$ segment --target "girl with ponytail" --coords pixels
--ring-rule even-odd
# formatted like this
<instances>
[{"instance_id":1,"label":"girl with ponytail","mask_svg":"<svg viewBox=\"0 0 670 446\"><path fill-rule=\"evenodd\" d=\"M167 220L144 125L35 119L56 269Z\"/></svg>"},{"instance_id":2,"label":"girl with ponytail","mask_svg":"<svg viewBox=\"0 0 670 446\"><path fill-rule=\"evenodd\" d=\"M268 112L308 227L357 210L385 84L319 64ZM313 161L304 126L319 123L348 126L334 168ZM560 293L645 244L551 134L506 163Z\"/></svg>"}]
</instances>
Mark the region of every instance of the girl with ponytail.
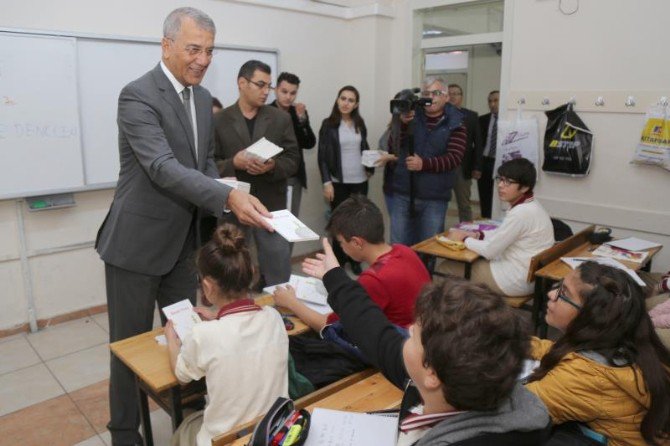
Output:
<instances>
[{"instance_id":1,"label":"girl with ponytail","mask_svg":"<svg viewBox=\"0 0 670 446\"><path fill-rule=\"evenodd\" d=\"M187 445L210 446L212 437L230 430L234 426L247 422L267 412L278 396L288 397L288 340L283 321L278 312L270 306L258 307L250 297L253 269L250 254L242 231L232 224L223 224L217 228L211 240L198 251L196 263L203 295L216 307L216 317L195 325L191 335L181 344L170 321L165 328L172 368L179 381L185 383L206 377L209 402L203 411L196 412L185 419L172 437L172 445Z\"/></svg>"},{"instance_id":2,"label":"girl with ponytail","mask_svg":"<svg viewBox=\"0 0 670 446\"><path fill-rule=\"evenodd\" d=\"M544 401L555 425L575 420L584 423L593 431L606 437L610 446L629 445L666 444L670 431L670 354L660 341L645 308L645 297L642 289L625 271L591 262L586 262L566 276L548 295L547 323L564 333L556 342L533 339L532 357L542 361L531 377L527 387Z\"/></svg>"}]
</instances>

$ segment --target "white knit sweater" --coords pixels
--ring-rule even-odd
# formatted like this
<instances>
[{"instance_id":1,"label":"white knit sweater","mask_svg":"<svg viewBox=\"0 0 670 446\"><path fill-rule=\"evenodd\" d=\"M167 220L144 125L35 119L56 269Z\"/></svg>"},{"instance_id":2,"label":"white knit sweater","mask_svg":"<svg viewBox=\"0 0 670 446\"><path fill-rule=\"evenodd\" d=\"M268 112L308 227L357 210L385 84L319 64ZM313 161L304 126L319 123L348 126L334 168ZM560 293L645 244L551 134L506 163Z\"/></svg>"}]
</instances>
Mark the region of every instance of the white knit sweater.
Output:
<instances>
[{"instance_id":1,"label":"white knit sweater","mask_svg":"<svg viewBox=\"0 0 670 446\"><path fill-rule=\"evenodd\" d=\"M465 239L466 248L476 252L490 261L491 272L496 283L507 296L518 296L531 294L533 290L533 284L526 281L531 258L554 244L554 237L553 228L549 215L536 200L532 199L515 206L508 211L500 227L487 235L483 241L470 238Z\"/></svg>"}]
</instances>

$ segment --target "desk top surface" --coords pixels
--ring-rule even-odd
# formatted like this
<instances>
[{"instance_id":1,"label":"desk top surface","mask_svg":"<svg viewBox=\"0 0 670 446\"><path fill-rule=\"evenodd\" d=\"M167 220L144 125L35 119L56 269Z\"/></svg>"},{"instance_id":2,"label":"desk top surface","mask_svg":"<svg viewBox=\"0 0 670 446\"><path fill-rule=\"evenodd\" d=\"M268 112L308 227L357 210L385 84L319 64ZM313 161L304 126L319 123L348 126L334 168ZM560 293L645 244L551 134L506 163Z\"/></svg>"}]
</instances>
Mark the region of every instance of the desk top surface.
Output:
<instances>
[{"instance_id":1,"label":"desk top surface","mask_svg":"<svg viewBox=\"0 0 670 446\"><path fill-rule=\"evenodd\" d=\"M417 252L431 255L451 260L467 263L472 263L480 257L477 253L468 249L458 250L452 250L440 244L436 239L436 237L432 237L412 246L412 249ZM446 236L449 231L445 231L442 235Z\"/></svg>"},{"instance_id":2,"label":"desk top surface","mask_svg":"<svg viewBox=\"0 0 670 446\"><path fill-rule=\"evenodd\" d=\"M346 411L359 412L365 412L398 408L402 400L403 392L392 384L378 372L331 395L307 407L310 412L315 408L323 408ZM242 446L247 444L250 439L250 434L237 440L230 444L232 446Z\"/></svg>"},{"instance_id":3,"label":"desk top surface","mask_svg":"<svg viewBox=\"0 0 670 446\"><path fill-rule=\"evenodd\" d=\"M170 367L167 345L159 345L155 339L157 335L163 334L163 327L145 333L110 344L111 351L143 381L155 392L161 392L177 385L177 380ZM290 316L295 327L287 334L296 335L308 331L309 327L296 317ZM274 302L271 295L264 295L255 299L259 305L272 305ZM280 312L284 312L283 308L278 308Z\"/></svg>"},{"instance_id":4,"label":"desk top surface","mask_svg":"<svg viewBox=\"0 0 670 446\"><path fill-rule=\"evenodd\" d=\"M564 262L558 258L536 272L534 277L538 277L553 280L562 280L572 269ZM599 246L587 242L580 245L576 248L560 257L593 257L592 251ZM657 247L646 250L650 253L643 263L638 263L627 261L619 261L635 271L637 271L644 267L663 247Z\"/></svg>"}]
</instances>

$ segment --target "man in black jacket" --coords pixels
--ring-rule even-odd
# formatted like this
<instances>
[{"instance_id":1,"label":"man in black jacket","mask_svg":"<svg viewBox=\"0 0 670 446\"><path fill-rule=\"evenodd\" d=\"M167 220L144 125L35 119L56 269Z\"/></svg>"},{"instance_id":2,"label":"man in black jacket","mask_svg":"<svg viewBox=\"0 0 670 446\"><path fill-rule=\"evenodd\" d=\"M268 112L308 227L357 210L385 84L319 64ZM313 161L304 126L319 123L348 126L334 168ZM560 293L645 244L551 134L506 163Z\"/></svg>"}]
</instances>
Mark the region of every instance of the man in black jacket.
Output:
<instances>
[{"instance_id":1,"label":"man in black jacket","mask_svg":"<svg viewBox=\"0 0 670 446\"><path fill-rule=\"evenodd\" d=\"M323 239L324 252L315 259L305 259L303 272L322 279L329 293L328 302L340 318L346 333L350 338L393 384L405 391L400 412L398 446L447 444L463 446L480 445L540 445L548 432L550 418L542 401L523 387L517 378L529 349L530 339L519 318L500 296L494 293L485 286L451 276L444 283L426 286L416 302L416 322L411 326L409 339L405 339L386 318L379 307L370 299L359 284L351 280L338 264L328 241Z\"/></svg>"},{"instance_id":2,"label":"man in black jacket","mask_svg":"<svg viewBox=\"0 0 670 446\"><path fill-rule=\"evenodd\" d=\"M288 179L287 184L292 190L291 203L291 212L298 217L302 192L302 188L307 188L306 173L304 158L302 151L304 149L312 149L316 143L316 137L310 125L309 118L305 105L296 101L298 91L300 83L300 79L294 74L286 72L282 72L277 79L277 86L275 90L276 99L270 105L276 107L289 113L291 118L298 145L300 158L298 169L296 175Z\"/></svg>"},{"instance_id":3,"label":"man in black jacket","mask_svg":"<svg viewBox=\"0 0 670 446\"><path fill-rule=\"evenodd\" d=\"M483 151L481 176L478 180L478 189L480 200L481 214L483 218L491 218L492 206L492 199L494 186L493 181L493 171L495 163L497 139L499 101L499 91L495 90L489 93L488 102L490 113L483 115L479 118L479 126L482 133Z\"/></svg>"},{"instance_id":4,"label":"man in black jacket","mask_svg":"<svg viewBox=\"0 0 670 446\"><path fill-rule=\"evenodd\" d=\"M457 201L459 216L459 221L472 221L473 217L470 198L472 186L472 179L478 180L481 176L481 168L483 146L481 138L477 113L462 106L464 98L462 89L457 83L448 85L449 102L463 113L463 124L466 128L467 133L467 137L465 150L461 164L456 170L456 180L453 190Z\"/></svg>"}]
</instances>

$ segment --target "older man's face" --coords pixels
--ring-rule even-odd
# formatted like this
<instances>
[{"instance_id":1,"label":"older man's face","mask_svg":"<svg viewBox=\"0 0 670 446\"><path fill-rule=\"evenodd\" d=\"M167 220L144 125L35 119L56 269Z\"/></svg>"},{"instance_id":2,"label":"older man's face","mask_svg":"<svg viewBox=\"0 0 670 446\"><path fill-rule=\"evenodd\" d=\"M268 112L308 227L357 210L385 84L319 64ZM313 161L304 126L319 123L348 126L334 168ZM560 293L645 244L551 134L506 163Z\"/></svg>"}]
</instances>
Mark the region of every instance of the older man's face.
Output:
<instances>
[{"instance_id":1,"label":"older man's face","mask_svg":"<svg viewBox=\"0 0 670 446\"><path fill-rule=\"evenodd\" d=\"M183 17L181 23L180 30L174 38L163 37L162 43L163 61L170 71L181 84L185 86L197 85L201 83L211 62L214 43L214 34L202 28L192 19L188 17Z\"/></svg>"},{"instance_id":2,"label":"older man's face","mask_svg":"<svg viewBox=\"0 0 670 446\"><path fill-rule=\"evenodd\" d=\"M439 82L433 82L433 83L424 88L422 92L422 97L428 97L432 99L432 104L425 107L425 111L428 116L441 113L442 110L449 101L449 96L445 86Z\"/></svg>"}]
</instances>

